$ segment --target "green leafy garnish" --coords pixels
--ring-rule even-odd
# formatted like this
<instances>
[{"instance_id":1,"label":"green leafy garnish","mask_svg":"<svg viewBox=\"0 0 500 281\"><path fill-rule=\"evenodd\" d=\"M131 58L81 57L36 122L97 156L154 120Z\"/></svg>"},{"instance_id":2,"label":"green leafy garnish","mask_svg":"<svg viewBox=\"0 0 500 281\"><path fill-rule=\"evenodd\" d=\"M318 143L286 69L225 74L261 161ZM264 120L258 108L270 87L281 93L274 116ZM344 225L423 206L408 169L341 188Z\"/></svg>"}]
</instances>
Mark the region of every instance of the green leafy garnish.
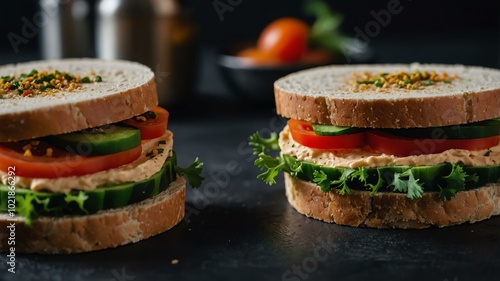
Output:
<instances>
[{"instance_id":1,"label":"green leafy garnish","mask_svg":"<svg viewBox=\"0 0 500 281\"><path fill-rule=\"evenodd\" d=\"M351 179L357 179L364 184L367 188L371 190L371 191L370 195L373 196L383 184L383 180L380 174L380 170L377 169L377 182L374 184L369 183L368 180L368 175L366 167L360 167L351 174Z\"/></svg>"},{"instance_id":2,"label":"green leafy garnish","mask_svg":"<svg viewBox=\"0 0 500 281\"><path fill-rule=\"evenodd\" d=\"M287 156L280 156L274 157L267 155L263 152L261 152L255 162L255 164L262 170L266 170L265 172L258 175L257 178L263 180L267 184L271 185L276 183L275 178L280 171L288 172L292 177L296 177L298 173L302 171L301 165L300 161L295 160L293 157Z\"/></svg>"},{"instance_id":3,"label":"green leafy garnish","mask_svg":"<svg viewBox=\"0 0 500 281\"><path fill-rule=\"evenodd\" d=\"M262 179L265 183L271 185L276 183L275 178L280 171L288 172L294 177L296 177L298 173L302 171L300 162L289 156L279 156L274 157L266 154L266 151L279 151L278 134L274 132L270 134L270 138L264 138L257 132L251 136L249 144L253 147L254 153L258 157L255 161L255 163L260 169L265 171L257 176L258 179Z\"/></svg>"},{"instance_id":4,"label":"green leafy garnish","mask_svg":"<svg viewBox=\"0 0 500 281\"><path fill-rule=\"evenodd\" d=\"M40 216L39 212L42 213L56 213L60 211L66 207L60 206L53 208L49 208L50 198L40 199L35 194L31 193L27 193L24 195L16 195L16 212L18 216L24 218L24 222L27 226L31 225L32 221ZM82 212L88 213L84 207L84 203L88 198L84 191L79 191L79 193L75 195L70 193L66 194L64 200L66 205L74 201Z\"/></svg>"},{"instance_id":5,"label":"green leafy garnish","mask_svg":"<svg viewBox=\"0 0 500 281\"><path fill-rule=\"evenodd\" d=\"M368 175L367 171L365 167L361 167L354 169L350 168L344 169L339 179L332 180L325 174L323 170L314 170L313 177L312 181L318 185L323 192L327 192L331 190L332 187L339 190L339 194L343 195L352 193L348 185L348 181L358 180L364 184L366 188L371 189L370 195L374 195L383 184L383 180L380 174L380 171L378 171L378 176L377 183L373 184L368 182Z\"/></svg>"},{"instance_id":6,"label":"green leafy garnish","mask_svg":"<svg viewBox=\"0 0 500 281\"><path fill-rule=\"evenodd\" d=\"M449 200L455 196L457 192L465 190L465 186L466 182L471 181L477 182L479 177L475 174L469 175L463 170L462 166L456 164L452 164L452 169L449 175L442 177L446 182L446 187L440 187L439 198L442 200Z\"/></svg>"},{"instance_id":7,"label":"green leafy garnish","mask_svg":"<svg viewBox=\"0 0 500 281\"><path fill-rule=\"evenodd\" d=\"M314 179L313 177L313 182L317 184L323 192L327 192L330 191L332 183L332 181L328 179L327 175L325 174L323 170L315 170L313 173Z\"/></svg>"},{"instance_id":8,"label":"green leafy garnish","mask_svg":"<svg viewBox=\"0 0 500 281\"><path fill-rule=\"evenodd\" d=\"M335 53L342 53L343 44L350 38L341 33L340 28L339 28L344 18L340 13L332 11L327 3L321 0L310 0L305 2L305 13L314 16L316 19L311 28L310 37L310 43L315 47Z\"/></svg>"},{"instance_id":9,"label":"green leafy garnish","mask_svg":"<svg viewBox=\"0 0 500 281\"><path fill-rule=\"evenodd\" d=\"M360 80L356 82L359 84L373 84L376 82L373 80Z\"/></svg>"},{"instance_id":10,"label":"green leafy garnish","mask_svg":"<svg viewBox=\"0 0 500 281\"><path fill-rule=\"evenodd\" d=\"M68 204L72 202L75 202L81 211L82 211L87 214L88 214L88 211L85 209L84 204L87 199L88 199L88 195L83 191L80 191L75 195L71 193L67 193L64 199L64 201Z\"/></svg>"},{"instance_id":11,"label":"green leafy garnish","mask_svg":"<svg viewBox=\"0 0 500 281\"><path fill-rule=\"evenodd\" d=\"M200 159L196 158L192 164L185 168L182 168L178 166L175 166L174 169L176 173L184 177L185 177L189 184L190 185L194 188L195 188L199 187L204 179L205 178L201 176L201 174L203 167L203 163L198 160Z\"/></svg>"},{"instance_id":12,"label":"green leafy garnish","mask_svg":"<svg viewBox=\"0 0 500 281\"><path fill-rule=\"evenodd\" d=\"M351 179L356 170L352 169L345 169L342 174L340 178L338 180L334 180L332 181L332 185L334 185L336 189L340 189L339 193L341 194L339 195L351 194L351 190L348 186L347 181Z\"/></svg>"},{"instance_id":13,"label":"green leafy garnish","mask_svg":"<svg viewBox=\"0 0 500 281\"><path fill-rule=\"evenodd\" d=\"M415 179L411 168L401 173L394 173L394 178L392 182L389 186L394 186L393 190L398 192L407 193L407 197L411 199L417 199L422 197L423 193L423 184L419 183L417 178Z\"/></svg>"},{"instance_id":14,"label":"green leafy garnish","mask_svg":"<svg viewBox=\"0 0 500 281\"><path fill-rule=\"evenodd\" d=\"M34 203L32 202L36 200L36 196L33 194L29 193L24 196L16 195L16 211L17 215L24 218L25 220L25 224L29 226L30 225L31 225L33 219L34 219L39 216L35 210Z\"/></svg>"},{"instance_id":15,"label":"green leafy garnish","mask_svg":"<svg viewBox=\"0 0 500 281\"><path fill-rule=\"evenodd\" d=\"M257 132L250 136L250 140L249 145L253 147L254 153L252 154L257 155L258 155L267 151L278 151L280 150L278 140L278 135L275 131L271 133L269 138L265 138L260 136L258 132Z\"/></svg>"},{"instance_id":16,"label":"green leafy garnish","mask_svg":"<svg viewBox=\"0 0 500 281\"><path fill-rule=\"evenodd\" d=\"M384 83L379 79L377 79L376 81L375 79L374 85L377 87L382 87Z\"/></svg>"}]
</instances>

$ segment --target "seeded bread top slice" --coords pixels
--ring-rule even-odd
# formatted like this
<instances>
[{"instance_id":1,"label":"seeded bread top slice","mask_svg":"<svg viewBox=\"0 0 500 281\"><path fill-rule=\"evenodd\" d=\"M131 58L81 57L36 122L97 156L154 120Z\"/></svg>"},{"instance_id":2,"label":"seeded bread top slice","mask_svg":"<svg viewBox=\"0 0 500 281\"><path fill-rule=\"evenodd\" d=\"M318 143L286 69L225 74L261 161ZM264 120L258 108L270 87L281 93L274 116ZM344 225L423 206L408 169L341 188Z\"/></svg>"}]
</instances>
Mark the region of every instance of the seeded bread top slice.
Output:
<instances>
[{"instance_id":1,"label":"seeded bread top slice","mask_svg":"<svg viewBox=\"0 0 500 281\"><path fill-rule=\"evenodd\" d=\"M64 90L55 90L52 94L44 95L29 96L5 95L0 101L0 142L8 142L71 132L121 121L143 113L156 106L158 102L154 74L148 67L137 63L125 61L113 61L94 59L64 59L66 60L40 61L0 66L0 76L13 75L17 77L23 73L28 73L35 69L39 71L44 70L65 72L83 77L91 75L98 75L102 77L102 82L85 83L81 84L81 88L72 91Z\"/></svg>"},{"instance_id":2,"label":"seeded bread top slice","mask_svg":"<svg viewBox=\"0 0 500 281\"><path fill-rule=\"evenodd\" d=\"M274 85L277 112L285 117L318 123L357 127L380 128L436 127L461 124L500 117L500 70L459 65L414 64L366 65L346 65L319 67L291 74L276 81ZM375 76L380 73L395 73L404 72L410 74L426 71L430 74L433 70L438 75L446 73L449 80L438 82L423 83L416 89L406 89L407 85L388 84L384 85L363 84L360 73L368 73Z\"/></svg>"}]
</instances>

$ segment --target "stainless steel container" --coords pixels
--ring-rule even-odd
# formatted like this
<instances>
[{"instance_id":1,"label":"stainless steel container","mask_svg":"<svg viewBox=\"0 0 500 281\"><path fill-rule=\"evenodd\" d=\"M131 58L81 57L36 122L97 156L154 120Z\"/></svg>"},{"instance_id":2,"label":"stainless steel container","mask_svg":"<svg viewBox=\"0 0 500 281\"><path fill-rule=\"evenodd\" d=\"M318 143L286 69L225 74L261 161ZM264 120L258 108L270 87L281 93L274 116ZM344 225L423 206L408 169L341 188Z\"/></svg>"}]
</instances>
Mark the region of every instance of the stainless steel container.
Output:
<instances>
[{"instance_id":1,"label":"stainless steel container","mask_svg":"<svg viewBox=\"0 0 500 281\"><path fill-rule=\"evenodd\" d=\"M96 51L98 57L108 59L126 59L140 62L149 66L155 73L160 104L166 106L175 105L191 97L195 55L195 26L190 16L182 10L177 0L99 0L97 4L96 33Z\"/></svg>"},{"instance_id":2,"label":"stainless steel container","mask_svg":"<svg viewBox=\"0 0 500 281\"><path fill-rule=\"evenodd\" d=\"M93 23L92 17L93 11L94 0L39 0L41 17L43 20L41 27L41 45L42 57L45 59L55 59L67 57L89 57L94 56Z\"/></svg>"}]
</instances>

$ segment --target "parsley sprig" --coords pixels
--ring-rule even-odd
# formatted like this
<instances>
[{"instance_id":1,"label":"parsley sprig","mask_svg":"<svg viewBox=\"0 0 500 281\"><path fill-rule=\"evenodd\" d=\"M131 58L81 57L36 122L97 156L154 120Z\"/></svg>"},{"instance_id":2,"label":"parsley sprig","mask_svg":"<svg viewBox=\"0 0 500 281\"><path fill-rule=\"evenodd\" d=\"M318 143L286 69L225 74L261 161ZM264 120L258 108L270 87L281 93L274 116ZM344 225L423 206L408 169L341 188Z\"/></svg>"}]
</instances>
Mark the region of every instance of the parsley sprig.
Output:
<instances>
[{"instance_id":1,"label":"parsley sprig","mask_svg":"<svg viewBox=\"0 0 500 281\"><path fill-rule=\"evenodd\" d=\"M198 160L200 159L196 158L192 164L185 168L180 167L176 165L174 168L176 173L180 175L181 176L185 177L189 184L190 185L194 188L195 188L199 187L204 179L205 178L201 176L201 174L203 167L203 163Z\"/></svg>"},{"instance_id":2,"label":"parsley sprig","mask_svg":"<svg viewBox=\"0 0 500 281\"><path fill-rule=\"evenodd\" d=\"M255 161L255 163L260 169L265 171L257 176L257 178L262 180L267 184L271 185L276 183L275 178L281 170L290 173L294 178L302 171L301 162L296 160L292 157L279 155L274 157L266 154L267 151L278 151L280 150L278 142L278 134L274 132L270 134L269 138L263 137L257 132L251 136L249 144L253 147L254 153L258 157Z\"/></svg>"},{"instance_id":3,"label":"parsley sprig","mask_svg":"<svg viewBox=\"0 0 500 281\"><path fill-rule=\"evenodd\" d=\"M380 174L380 170L377 170L377 180L375 184L370 183L368 180L368 173L366 167L360 167L355 169L351 168L347 168L343 170L341 176L337 179L329 179L324 171L320 169L313 172L314 177L313 182L319 185L322 191L327 192L334 188L339 190L339 194L343 195L352 193L348 183L356 180L364 184L367 190L371 190L370 194L373 196L379 189L383 184L383 180Z\"/></svg>"},{"instance_id":4,"label":"parsley sprig","mask_svg":"<svg viewBox=\"0 0 500 281\"><path fill-rule=\"evenodd\" d=\"M456 193L460 191L464 191L465 189L466 182L470 181L477 182L479 177L475 174L469 175L463 170L462 166L456 164L452 164L452 169L449 175L442 177L446 182L446 187L440 187L439 198L442 200L449 200L456 195Z\"/></svg>"},{"instance_id":5,"label":"parsley sprig","mask_svg":"<svg viewBox=\"0 0 500 281\"><path fill-rule=\"evenodd\" d=\"M417 199L422 197L424 190L423 184L419 182L419 180L415 178L411 168L401 173L394 173L394 178L392 182L389 186L394 186L393 190L399 192L406 193L408 198L413 199Z\"/></svg>"}]
</instances>

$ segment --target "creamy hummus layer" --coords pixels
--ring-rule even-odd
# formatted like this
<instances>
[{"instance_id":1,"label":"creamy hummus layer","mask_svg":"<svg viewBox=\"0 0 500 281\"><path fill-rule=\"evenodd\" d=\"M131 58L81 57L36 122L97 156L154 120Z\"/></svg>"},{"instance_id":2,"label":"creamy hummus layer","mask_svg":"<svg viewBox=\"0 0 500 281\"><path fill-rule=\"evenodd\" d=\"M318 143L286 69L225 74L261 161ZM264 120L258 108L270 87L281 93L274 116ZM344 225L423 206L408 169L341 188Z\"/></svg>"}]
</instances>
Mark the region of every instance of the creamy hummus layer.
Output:
<instances>
[{"instance_id":1,"label":"creamy hummus layer","mask_svg":"<svg viewBox=\"0 0 500 281\"><path fill-rule=\"evenodd\" d=\"M367 146L359 149L333 150L314 149L306 147L294 141L290 133L288 125L280 134L279 141L279 145L281 149L281 153L296 157L298 160L310 162L323 166L334 167L343 167L354 168L363 166L368 167L399 166L418 166L435 165L443 163L456 163L461 162L468 166L486 166L499 165L500 161L500 145L495 146L490 148L490 154L486 156L488 149L473 151L458 149L453 149L445 151L441 153L402 157L378 153L373 151Z\"/></svg>"},{"instance_id":2,"label":"creamy hummus layer","mask_svg":"<svg viewBox=\"0 0 500 281\"><path fill-rule=\"evenodd\" d=\"M173 135L169 130L164 135L158 138L145 141L142 141L142 153L140 157L133 162L119 167L87 175L58 178L54 179L36 178L16 177L16 186L19 187L29 188L36 191L45 190L56 192L66 192L72 190L92 190L101 185L113 183L134 182L140 181L149 178L160 170L168 157L172 154L173 140ZM145 156L155 148L163 148L164 152L152 158ZM0 175L4 184L7 184L7 174L1 170ZM159 144L160 140L165 140L165 144Z\"/></svg>"}]
</instances>

